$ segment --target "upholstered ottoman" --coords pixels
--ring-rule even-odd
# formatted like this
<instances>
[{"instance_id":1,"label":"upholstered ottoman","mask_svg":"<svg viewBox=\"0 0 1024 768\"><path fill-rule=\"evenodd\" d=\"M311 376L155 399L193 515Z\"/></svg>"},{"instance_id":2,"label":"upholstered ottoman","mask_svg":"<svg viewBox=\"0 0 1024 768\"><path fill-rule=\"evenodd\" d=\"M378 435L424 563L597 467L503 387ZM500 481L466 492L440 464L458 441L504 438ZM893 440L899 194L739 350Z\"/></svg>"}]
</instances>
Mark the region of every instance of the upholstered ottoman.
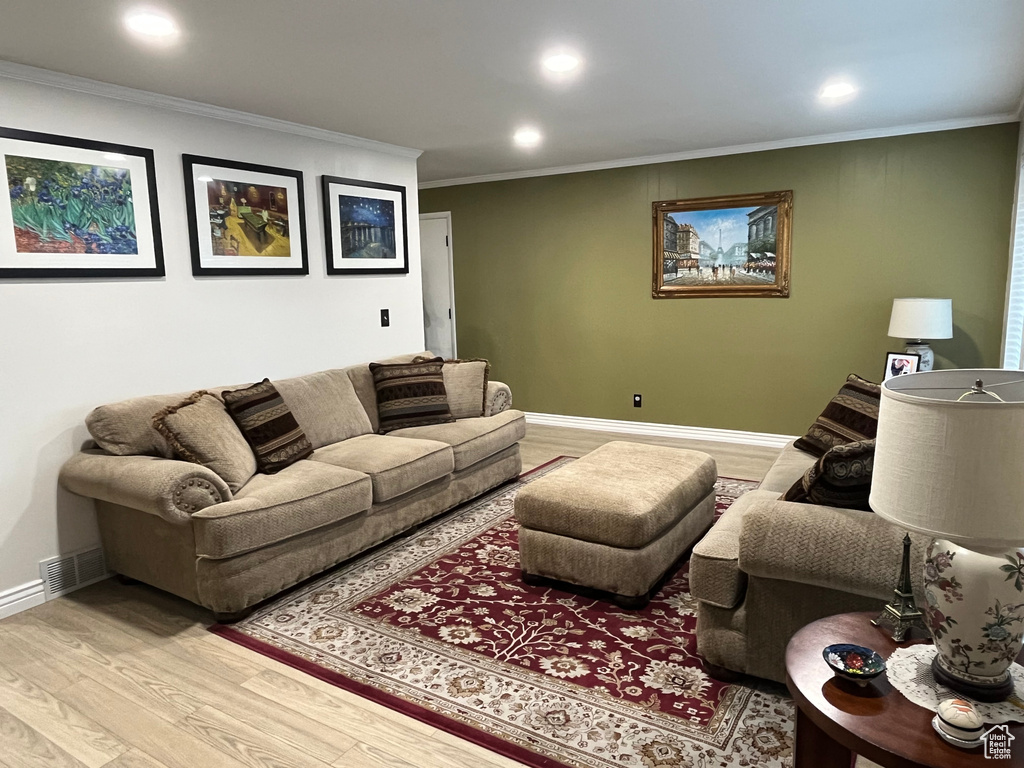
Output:
<instances>
[{"instance_id":1,"label":"upholstered ottoman","mask_svg":"<svg viewBox=\"0 0 1024 768\"><path fill-rule=\"evenodd\" d=\"M624 442L610 442L577 460L521 487L514 501L515 515L521 527L519 541L523 581L532 584L553 580L605 592L621 607L638 608L645 606L667 572L713 523L717 470L713 457L701 452Z\"/></svg>"}]
</instances>

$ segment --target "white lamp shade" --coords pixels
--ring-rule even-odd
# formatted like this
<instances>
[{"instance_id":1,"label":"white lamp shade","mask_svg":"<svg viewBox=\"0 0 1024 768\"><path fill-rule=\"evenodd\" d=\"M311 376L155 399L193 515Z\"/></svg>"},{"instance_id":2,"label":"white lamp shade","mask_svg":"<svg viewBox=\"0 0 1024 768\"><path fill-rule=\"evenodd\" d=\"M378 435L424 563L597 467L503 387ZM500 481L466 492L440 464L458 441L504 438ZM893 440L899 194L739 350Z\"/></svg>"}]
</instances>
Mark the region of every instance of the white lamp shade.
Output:
<instances>
[{"instance_id":1,"label":"white lamp shade","mask_svg":"<svg viewBox=\"0 0 1024 768\"><path fill-rule=\"evenodd\" d=\"M952 314L951 299L915 298L894 298L888 333L888 336L906 339L945 339L952 338Z\"/></svg>"},{"instance_id":2,"label":"white lamp shade","mask_svg":"<svg viewBox=\"0 0 1024 768\"><path fill-rule=\"evenodd\" d=\"M871 508L882 517L906 529L946 539L977 550L1001 550L1024 545L1024 372L993 369L972 370L962 369L919 373L889 379L882 388L870 498ZM989 395L971 395L957 403L978 378L984 382L984 388L1008 402L999 402Z\"/></svg>"}]
</instances>

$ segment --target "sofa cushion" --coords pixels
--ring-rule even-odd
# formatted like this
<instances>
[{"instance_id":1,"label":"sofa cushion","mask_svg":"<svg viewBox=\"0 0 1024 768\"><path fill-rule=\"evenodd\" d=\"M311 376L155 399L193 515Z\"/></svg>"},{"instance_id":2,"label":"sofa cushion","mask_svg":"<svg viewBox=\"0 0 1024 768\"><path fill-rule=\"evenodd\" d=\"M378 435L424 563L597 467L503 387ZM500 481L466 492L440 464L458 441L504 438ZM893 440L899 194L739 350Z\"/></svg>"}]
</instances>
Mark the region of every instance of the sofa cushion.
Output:
<instances>
[{"instance_id":1,"label":"sofa cushion","mask_svg":"<svg viewBox=\"0 0 1024 768\"><path fill-rule=\"evenodd\" d=\"M693 596L702 601L718 607L730 609L742 603L748 577L739 569L740 536L744 514L758 497L777 498L771 494L756 492L748 492L735 501L723 514L710 530L693 548L690 560L690 589Z\"/></svg>"},{"instance_id":2,"label":"sofa cushion","mask_svg":"<svg viewBox=\"0 0 1024 768\"><path fill-rule=\"evenodd\" d=\"M356 471L319 462L299 461L272 475L257 474L229 501L207 507L192 514L197 556L217 559L230 557L255 550L366 511L372 505L372 488L369 476Z\"/></svg>"},{"instance_id":3,"label":"sofa cushion","mask_svg":"<svg viewBox=\"0 0 1024 768\"><path fill-rule=\"evenodd\" d=\"M309 457L314 450L284 400L271 382L266 378L260 382L242 389L222 391L222 395L227 409L252 449L260 472L268 474L276 473L295 462Z\"/></svg>"},{"instance_id":4,"label":"sofa cushion","mask_svg":"<svg viewBox=\"0 0 1024 768\"><path fill-rule=\"evenodd\" d=\"M376 394L373 377L368 365L364 363L341 369L347 374L371 424L371 432L377 433L379 429ZM410 362L417 357L436 357L433 353L426 351L421 352L409 353L379 360L377 362L386 364Z\"/></svg>"},{"instance_id":5,"label":"sofa cushion","mask_svg":"<svg viewBox=\"0 0 1024 768\"><path fill-rule=\"evenodd\" d=\"M869 503L875 446L875 439L834 446L814 463L793 485L783 496L782 500L841 508L871 511Z\"/></svg>"},{"instance_id":6,"label":"sofa cushion","mask_svg":"<svg viewBox=\"0 0 1024 768\"><path fill-rule=\"evenodd\" d=\"M376 393L379 427L378 432L383 434L397 429L446 423L454 421L449 409L442 371L443 362L440 357L430 358L419 358L409 363L394 364L370 363L369 367L373 376Z\"/></svg>"},{"instance_id":7,"label":"sofa cushion","mask_svg":"<svg viewBox=\"0 0 1024 768\"><path fill-rule=\"evenodd\" d=\"M760 483L759 490L765 490L774 491L778 494L785 493L795 482L801 478L808 468L814 465L816 458L812 455L796 448L792 441L785 446Z\"/></svg>"},{"instance_id":8,"label":"sofa cushion","mask_svg":"<svg viewBox=\"0 0 1024 768\"><path fill-rule=\"evenodd\" d=\"M826 407L809 429L807 434L795 442L795 447L819 457L834 446L876 437L881 386L851 373L838 393Z\"/></svg>"},{"instance_id":9,"label":"sofa cushion","mask_svg":"<svg viewBox=\"0 0 1024 768\"><path fill-rule=\"evenodd\" d=\"M492 455L512 445L525 436L525 415L520 411L511 409L492 416L459 420L451 423L401 429L390 432L391 436L406 437L437 441L450 445L453 450L455 472L461 471Z\"/></svg>"},{"instance_id":10,"label":"sofa cushion","mask_svg":"<svg viewBox=\"0 0 1024 768\"><path fill-rule=\"evenodd\" d=\"M468 359L466 360L445 360L442 371L450 412L455 419L480 417L484 415L484 406L490 367L487 360L479 359Z\"/></svg>"},{"instance_id":11,"label":"sofa cushion","mask_svg":"<svg viewBox=\"0 0 1024 768\"><path fill-rule=\"evenodd\" d=\"M184 392L174 394L156 395L133 398L100 406L92 410L86 418L87 429L99 447L111 454L120 456L135 455L146 455L174 458L174 450L163 435L156 431L152 423L153 415L162 409L175 405L188 397L190 393Z\"/></svg>"},{"instance_id":12,"label":"sofa cushion","mask_svg":"<svg viewBox=\"0 0 1024 768\"><path fill-rule=\"evenodd\" d=\"M334 369L293 378L274 381L274 385L286 403L314 449L339 442L356 436L368 434L374 430L366 413L345 370Z\"/></svg>"},{"instance_id":13,"label":"sofa cushion","mask_svg":"<svg viewBox=\"0 0 1024 768\"><path fill-rule=\"evenodd\" d=\"M453 452L448 444L436 441L367 434L315 450L311 460L362 472L370 476L372 483L374 504L387 501L446 476L454 470Z\"/></svg>"},{"instance_id":14,"label":"sofa cushion","mask_svg":"<svg viewBox=\"0 0 1024 768\"><path fill-rule=\"evenodd\" d=\"M152 418L154 428L169 442L177 456L187 461L207 467L223 479L234 494L255 474L257 468L255 457L250 447L220 400L206 390L200 390L181 402L158 411Z\"/></svg>"},{"instance_id":15,"label":"sofa cushion","mask_svg":"<svg viewBox=\"0 0 1024 768\"><path fill-rule=\"evenodd\" d=\"M717 474L715 460L706 453L669 447L615 441L605 444L583 457L537 479L520 489L515 500L515 515L521 525L528 528L614 547L638 549L647 545L666 532L713 494ZM710 501L707 523L711 520L714 503Z\"/></svg>"}]
</instances>

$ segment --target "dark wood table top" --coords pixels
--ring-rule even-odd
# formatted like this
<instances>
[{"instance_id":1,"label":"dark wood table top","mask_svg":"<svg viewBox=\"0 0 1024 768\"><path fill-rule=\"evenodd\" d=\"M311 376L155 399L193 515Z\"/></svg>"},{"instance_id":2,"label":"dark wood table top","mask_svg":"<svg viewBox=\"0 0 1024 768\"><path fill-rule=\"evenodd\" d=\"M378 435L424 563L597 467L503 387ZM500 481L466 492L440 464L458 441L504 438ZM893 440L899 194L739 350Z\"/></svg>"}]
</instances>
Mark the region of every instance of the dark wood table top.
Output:
<instances>
[{"instance_id":1,"label":"dark wood table top","mask_svg":"<svg viewBox=\"0 0 1024 768\"><path fill-rule=\"evenodd\" d=\"M962 750L943 742L930 725L934 713L909 701L890 685L885 673L864 686L835 677L822 657L822 648L833 643L853 643L872 648L887 660L895 649L912 643L931 642L927 639L908 640L897 647L887 630L869 624L877 613L853 613L824 618L806 626L793 636L786 650L787 685L801 711L831 738L855 752L888 768L990 768L994 765L1024 767L1024 723L1009 723L1010 731L1015 737L1010 760L985 759L982 748Z\"/></svg>"}]
</instances>

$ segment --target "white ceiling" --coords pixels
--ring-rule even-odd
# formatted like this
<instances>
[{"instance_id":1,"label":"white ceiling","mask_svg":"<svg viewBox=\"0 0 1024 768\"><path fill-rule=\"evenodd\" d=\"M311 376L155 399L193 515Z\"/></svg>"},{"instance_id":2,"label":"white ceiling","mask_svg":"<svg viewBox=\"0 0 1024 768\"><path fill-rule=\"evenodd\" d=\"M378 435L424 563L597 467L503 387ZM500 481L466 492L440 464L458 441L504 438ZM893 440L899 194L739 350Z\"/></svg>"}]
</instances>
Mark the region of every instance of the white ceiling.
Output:
<instances>
[{"instance_id":1,"label":"white ceiling","mask_svg":"<svg viewBox=\"0 0 1024 768\"><path fill-rule=\"evenodd\" d=\"M258 114L423 150L419 175L428 181L665 154L951 120L972 121L1017 115L1024 86L1024 3L1020 0L784 0L244 0L155 0L175 17L185 32L179 46L160 51L149 48L123 35L120 19L130 0L5 0L0 15L0 59ZM584 69L572 84L553 85L541 73L540 54L557 45L571 45L586 58ZM825 80L845 75L859 86L860 94L847 104L824 106L815 97ZM529 152L512 146L511 132L527 122L544 132L544 144Z\"/></svg>"}]
</instances>

